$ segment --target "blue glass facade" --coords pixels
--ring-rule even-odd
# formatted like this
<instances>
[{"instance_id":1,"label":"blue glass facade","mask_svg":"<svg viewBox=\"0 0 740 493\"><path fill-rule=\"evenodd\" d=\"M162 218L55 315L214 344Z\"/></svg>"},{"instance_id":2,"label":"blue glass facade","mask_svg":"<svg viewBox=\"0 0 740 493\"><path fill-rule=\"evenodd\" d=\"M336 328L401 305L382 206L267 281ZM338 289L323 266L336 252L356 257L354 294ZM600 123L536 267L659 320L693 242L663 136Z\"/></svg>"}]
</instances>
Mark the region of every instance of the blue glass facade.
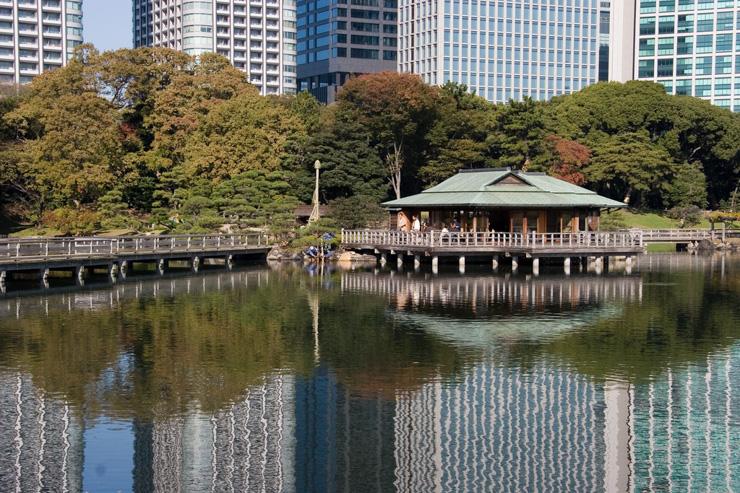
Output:
<instances>
[{"instance_id":1,"label":"blue glass facade","mask_svg":"<svg viewBox=\"0 0 740 493\"><path fill-rule=\"evenodd\" d=\"M601 3L597 0L522 1L510 2L487 0L443 1L439 2L402 0L399 11L400 27L399 67L401 71L417 73L429 84L441 84L450 81L466 84L470 89L492 101L519 100L526 96L541 100L578 90L599 80L600 10Z\"/></svg>"},{"instance_id":2,"label":"blue glass facade","mask_svg":"<svg viewBox=\"0 0 740 493\"><path fill-rule=\"evenodd\" d=\"M298 0L297 5L297 37L299 90L308 90L324 103L333 101L337 90L350 76L365 73L396 70L397 32L397 0Z\"/></svg>"}]
</instances>

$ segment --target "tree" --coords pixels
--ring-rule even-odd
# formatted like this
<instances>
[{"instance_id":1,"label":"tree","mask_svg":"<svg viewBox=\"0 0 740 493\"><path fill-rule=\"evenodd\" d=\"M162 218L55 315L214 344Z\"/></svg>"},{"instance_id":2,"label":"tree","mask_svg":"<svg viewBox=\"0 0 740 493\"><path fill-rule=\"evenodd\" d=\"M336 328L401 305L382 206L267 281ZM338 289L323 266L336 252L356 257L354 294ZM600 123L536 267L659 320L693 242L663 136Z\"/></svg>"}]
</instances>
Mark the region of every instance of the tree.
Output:
<instances>
[{"instance_id":1,"label":"tree","mask_svg":"<svg viewBox=\"0 0 740 493\"><path fill-rule=\"evenodd\" d=\"M188 137L183 151L184 159L183 165L188 175L221 178L231 177L248 170L258 170L273 171L280 169L286 158L285 154L290 140L301 139L305 134L305 130L298 117L283 107L250 90L213 106Z\"/></svg>"},{"instance_id":2,"label":"tree","mask_svg":"<svg viewBox=\"0 0 740 493\"><path fill-rule=\"evenodd\" d=\"M387 174L383 163L371 143L373 136L355 119L349 118L347 112L339 112L335 106L327 108L324 114L318 131L308 138L305 148L301 154L293 157L299 160L289 168L294 172L296 195L307 204L311 199L314 186L314 162L319 159L321 163L320 193L322 201L328 202L338 198L360 195L371 197L377 202L387 197L388 189Z\"/></svg>"},{"instance_id":3,"label":"tree","mask_svg":"<svg viewBox=\"0 0 740 493\"><path fill-rule=\"evenodd\" d=\"M577 185L585 184L586 178L583 173L583 167L589 163L591 156L591 150L586 146L575 141L563 138L557 135L551 134L546 137L543 146L543 153L531 169L536 169L540 168L546 171L550 174L559 178Z\"/></svg>"},{"instance_id":4,"label":"tree","mask_svg":"<svg viewBox=\"0 0 740 493\"><path fill-rule=\"evenodd\" d=\"M426 155L427 159L419 168L419 175L425 185L434 185L448 178L460 169L491 166L495 163L493 159L489 136L496 131L497 108L484 99L470 93L465 85L448 82L440 90L436 122L426 136L428 144Z\"/></svg>"},{"instance_id":5,"label":"tree","mask_svg":"<svg viewBox=\"0 0 740 493\"><path fill-rule=\"evenodd\" d=\"M417 166L425 135L435 119L437 96L437 90L423 83L417 75L384 72L357 77L348 81L338 95L338 103L341 111L346 111L369 130L375 147L388 170L388 177L396 198L401 198L403 176L412 174Z\"/></svg>"},{"instance_id":6,"label":"tree","mask_svg":"<svg viewBox=\"0 0 740 493\"><path fill-rule=\"evenodd\" d=\"M526 96L522 102L511 101L504 107L499 116L498 123L498 134L497 139L498 157L501 165L510 166L516 169L527 169L533 161L540 154L544 133L544 125L542 104L537 102Z\"/></svg>"},{"instance_id":7,"label":"tree","mask_svg":"<svg viewBox=\"0 0 740 493\"><path fill-rule=\"evenodd\" d=\"M649 194L659 194L662 184L670 178L675 166L668 152L659 146L652 143L644 133L627 133L605 138L594 144L592 161L583 170L587 182L606 195L632 205L640 205Z\"/></svg>"},{"instance_id":8,"label":"tree","mask_svg":"<svg viewBox=\"0 0 740 493\"><path fill-rule=\"evenodd\" d=\"M699 164L695 163L689 164L684 163L676 166L672 177L668 183L664 185L664 205L668 207L675 207L684 208L692 206L700 208L704 208L707 203L707 184L706 177Z\"/></svg>"}]
</instances>

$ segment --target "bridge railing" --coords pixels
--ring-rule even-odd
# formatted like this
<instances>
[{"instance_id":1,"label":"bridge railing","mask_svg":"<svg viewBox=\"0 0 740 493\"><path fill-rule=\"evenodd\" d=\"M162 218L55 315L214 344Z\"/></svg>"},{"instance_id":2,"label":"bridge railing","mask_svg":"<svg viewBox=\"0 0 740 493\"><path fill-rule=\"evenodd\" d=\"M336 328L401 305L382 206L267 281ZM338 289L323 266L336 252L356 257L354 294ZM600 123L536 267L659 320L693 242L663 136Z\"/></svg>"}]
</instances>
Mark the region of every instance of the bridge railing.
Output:
<instances>
[{"instance_id":1,"label":"bridge railing","mask_svg":"<svg viewBox=\"0 0 740 493\"><path fill-rule=\"evenodd\" d=\"M502 248L557 249L626 247L631 248L639 248L644 246L643 234L638 231L598 232L556 233L461 232L444 232L440 231L420 232L409 232L385 230L342 230L342 244L350 245L398 247L453 248Z\"/></svg>"},{"instance_id":2,"label":"bridge railing","mask_svg":"<svg viewBox=\"0 0 740 493\"><path fill-rule=\"evenodd\" d=\"M246 233L229 235L212 235L206 234L192 235L142 236L116 237L73 237L10 239L0 239L0 261L29 258L76 257L113 256L124 254L162 253L175 252L203 252L269 246L269 238L264 233Z\"/></svg>"}]
</instances>

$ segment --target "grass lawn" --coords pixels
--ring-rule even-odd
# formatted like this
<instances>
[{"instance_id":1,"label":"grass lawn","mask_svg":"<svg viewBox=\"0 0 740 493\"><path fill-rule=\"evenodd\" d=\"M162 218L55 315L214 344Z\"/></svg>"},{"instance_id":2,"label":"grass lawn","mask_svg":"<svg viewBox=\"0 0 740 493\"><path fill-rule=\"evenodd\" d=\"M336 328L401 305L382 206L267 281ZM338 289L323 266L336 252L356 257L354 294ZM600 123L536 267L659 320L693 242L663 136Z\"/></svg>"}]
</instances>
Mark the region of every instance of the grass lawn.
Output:
<instances>
[{"instance_id":1,"label":"grass lawn","mask_svg":"<svg viewBox=\"0 0 740 493\"><path fill-rule=\"evenodd\" d=\"M653 212L641 212L624 210L615 212L608 214L615 215L621 218L627 228L656 229L674 229L680 227L680 221L673 219L661 214ZM710 224L706 219L702 218L701 222L697 225L691 227L698 228L709 228Z\"/></svg>"},{"instance_id":2,"label":"grass lawn","mask_svg":"<svg viewBox=\"0 0 740 493\"><path fill-rule=\"evenodd\" d=\"M680 227L680 221L654 212L642 212L622 211L624 219L628 227L637 227L647 229L671 229ZM701 228L709 228L710 224L706 219L702 218L699 224L692 227Z\"/></svg>"}]
</instances>

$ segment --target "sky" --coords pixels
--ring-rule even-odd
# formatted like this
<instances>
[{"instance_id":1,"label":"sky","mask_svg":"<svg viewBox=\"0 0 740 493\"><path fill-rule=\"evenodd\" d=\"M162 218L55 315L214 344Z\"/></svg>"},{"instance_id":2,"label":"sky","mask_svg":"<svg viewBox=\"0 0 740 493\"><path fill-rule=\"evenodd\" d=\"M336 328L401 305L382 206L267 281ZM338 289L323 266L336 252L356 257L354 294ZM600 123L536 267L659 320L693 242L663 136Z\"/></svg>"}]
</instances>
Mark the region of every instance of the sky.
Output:
<instances>
[{"instance_id":1,"label":"sky","mask_svg":"<svg viewBox=\"0 0 740 493\"><path fill-rule=\"evenodd\" d=\"M131 0L83 0L83 14L84 40L88 43L92 43L101 51L128 47L132 46L132 27Z\"/></svg>"}]
</instances>

